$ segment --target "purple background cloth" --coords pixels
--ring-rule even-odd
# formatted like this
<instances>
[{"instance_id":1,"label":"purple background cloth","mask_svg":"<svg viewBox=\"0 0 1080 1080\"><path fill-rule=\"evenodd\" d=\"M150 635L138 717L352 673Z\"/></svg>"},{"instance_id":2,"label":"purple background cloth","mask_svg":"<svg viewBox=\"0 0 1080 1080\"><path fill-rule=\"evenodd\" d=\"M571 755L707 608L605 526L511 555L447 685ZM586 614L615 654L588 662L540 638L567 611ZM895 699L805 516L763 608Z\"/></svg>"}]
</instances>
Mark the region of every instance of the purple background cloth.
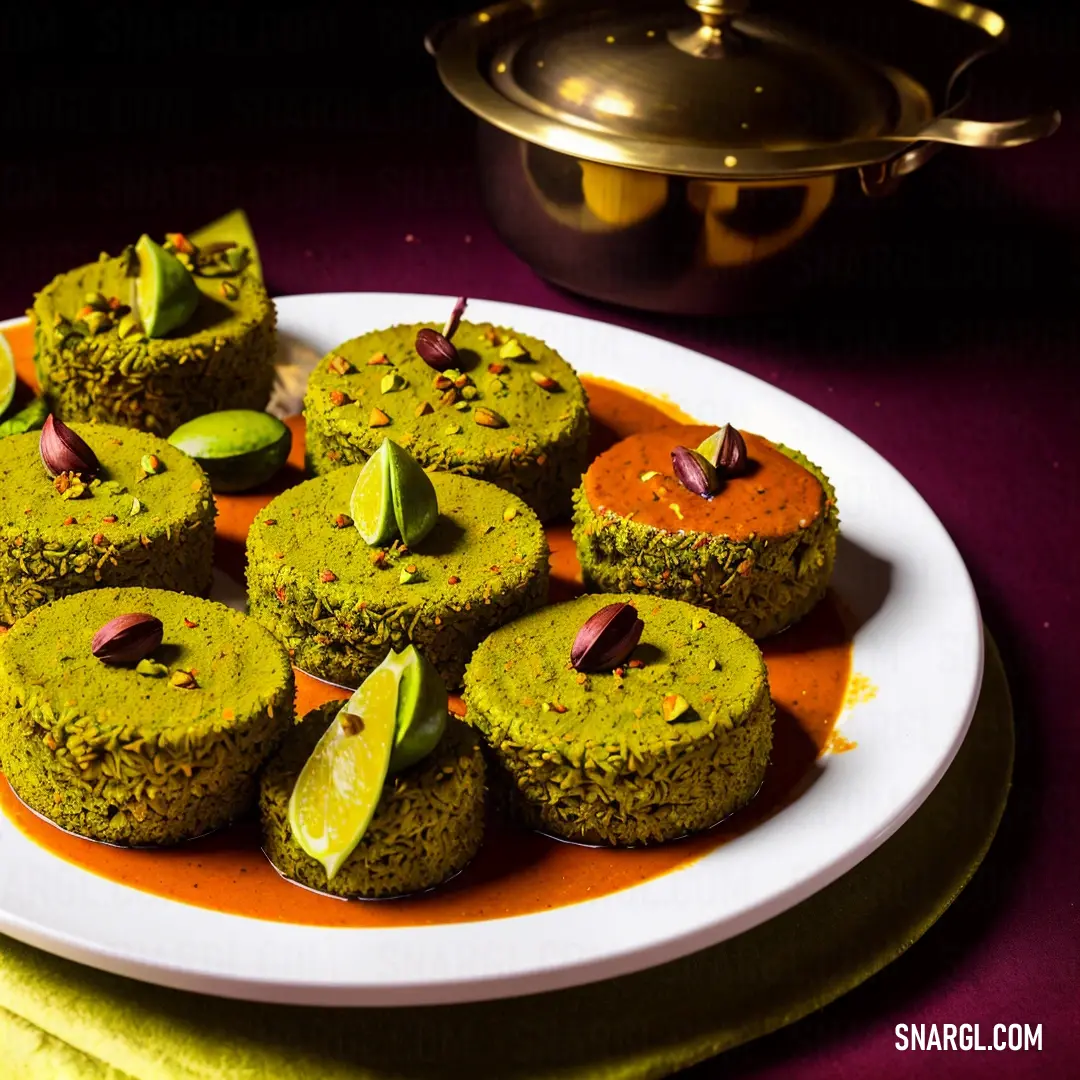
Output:
<instances>
[{"instance_id":1,"label":"purple background cloth","mask_svg":"<svg viewBox=\"0 0 1080 1080\"><path fill-rule=\"evenodd\" d=\"M1080 528L1080 297L1077 253L1080 248L1080 140L1075 122L1045 144L1007 152L946 152L881 206L882 226L845 280L786 314L721 321L652 317L593 305L546 285L502 246L487 224L475 189L469 130L452 107L434 94L423 133L407 142L381 136L377 123L329 138L279 124L272 136L254 118L225 144L177 136L126 147L114 130L107 154L74 156L63 133L27 149L7 137L0 163L0 313L18 315L53 273L150 232L189 228L242 204L253 221L273 294L358 290L435 292L519 302L623 323L698 349L789 391L843 423L902 470L939 514L968 563L988 626L1002 648L1015 697L1018 746L1014 788L998 839L973 882L935 927L903 957L856 991L808 1019L686 1074L763 1078L1080 1076L1080 818L1077 600ZM981 1023L984 1042L996 1022L1042 1024L1042 1053L900 1053L894 1049L896 1023ZM1054 68L1075 87L1075 64L1050 28L1044 32L1038 75ZM305 100L296 87L286 105L302 112ZM391 129L403 116L379 120Z\"/></svg>"}]
</instances>

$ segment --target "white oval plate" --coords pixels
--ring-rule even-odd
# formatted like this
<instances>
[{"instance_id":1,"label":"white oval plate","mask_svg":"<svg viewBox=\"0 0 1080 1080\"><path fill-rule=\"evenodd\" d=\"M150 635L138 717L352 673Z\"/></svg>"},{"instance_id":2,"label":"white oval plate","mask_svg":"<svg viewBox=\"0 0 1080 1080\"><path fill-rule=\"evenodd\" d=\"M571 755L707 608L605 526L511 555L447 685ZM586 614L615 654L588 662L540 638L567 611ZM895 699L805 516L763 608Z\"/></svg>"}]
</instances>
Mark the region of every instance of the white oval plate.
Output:
<instances>
[{"instance_id":1,"label":"white oval plate","mask_svg":"<svg viewBox=\"0 0 1080 1080\"><path fill-rule=\"evenodd\" d=\"M908 481L863 442L820 412L748 374L676 345L616 326L522 306L475 300L468 316L509 325L547 340L579 369L666 396L696 417L754 430L804 450L836 483L844 540L835 577L836 590L863 623L856 634L853 666L877 684L877 696L842 719L843 734L859 744L854 752L819 759L817 778L797 800L774 817L688 866L623 892L543 913L483 922L396 929L340 929L287 925L221 914L122 887L71 865L35 846L0 816L0 931L36 946L103 969L165 985L246 999L314 1004L397 1005L455 1002L518 995L604 979L671 960L750 929L826 886L874 850L907 819L938 783L966 733L981 681L982 643L979 610L966 568L944 528ZM398 322L428 321L441 326L453 298L396 294L325 294L279 299L279 329L301 363L364 331Z\"/></svg>"}]
</instances>

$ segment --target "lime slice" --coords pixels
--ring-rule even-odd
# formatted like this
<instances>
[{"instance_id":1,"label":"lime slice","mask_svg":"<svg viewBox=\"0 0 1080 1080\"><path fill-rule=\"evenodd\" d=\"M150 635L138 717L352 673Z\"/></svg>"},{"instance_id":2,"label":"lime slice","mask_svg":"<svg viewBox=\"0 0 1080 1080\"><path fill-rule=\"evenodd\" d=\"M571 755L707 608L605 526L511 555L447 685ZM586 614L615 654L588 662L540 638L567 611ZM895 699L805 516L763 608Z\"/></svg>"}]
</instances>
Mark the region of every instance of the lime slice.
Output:
<instances>
[{"instance_id":1,"label":"lime slice","mask_svg":"<svg viewBox=\"0 0 1080 1080\"><path fill-rule=\"evenodd\" d=\"M424 539L436 524L439 514L436 492L429 476L410 454L391 440L385 439L381 447L389 458L394 515L398 531L405 546L412 547Z\"/></svg>"},{"instance_id":2,"label":"lime slice","mask_svg":"<svg viewBox=\"0 0 1080 1080\"><path fill-rule=\"evenodd\" d=\"M330 881L364 836L379 801L390 762L396 725L400 673L384 666L374 670L334 719L301 770L289 802L288 817L293 836L305 852L322 864Z\"/></svg>"},{"instance_id":3,"label":"lime slice","mask_svg":"<svg viewBox=\"0 0 1080 1080\"><path fill-rule=\"evenodd\" d=\"M141 321L148 337L159 338L180 327L191 318L199 304L200 292L191 274L181 262L144 234L135 245L139 263L139 273L136 283L136 300Z\"/></svg>"},{"instance_id":4,"label":"lime slice","mask_svg":"<svg viewBox=\"0 0 1080 1080\"><path fill-rule=\"evenodd\" d=\"M425 757L435 749L445 731L447 716L447 690L435 667L411 644L400 654L390 654L401 667L402 672L397 711L397 723L394 748L390 764L390 772L397 773Z\"/></svg>"},{"instance_id":5,"label":"lime slice","mask_svg":"<svg viewBox=\"0 0 1080 1080\"><path fill-rule=\"evenodd\" d=\"M0 418L4 415L10 406L14 397L16 386L16 374L14 357L5 336L0 332Z\"/></svg>"},{"instance_id":6,"label":"lime slice","mask_svg":"<svg viewBox=\"0 0 1080 1080\"><path fill-rule=\"evenodd\" d=\"M354 486L350 503L350 514L357 530L368 545L377 546L389 543L397 533L391 489L390 460L387 450L388 440L384 440L378 450L370 457L360 473Z\"/></svg>"}]
</instances>

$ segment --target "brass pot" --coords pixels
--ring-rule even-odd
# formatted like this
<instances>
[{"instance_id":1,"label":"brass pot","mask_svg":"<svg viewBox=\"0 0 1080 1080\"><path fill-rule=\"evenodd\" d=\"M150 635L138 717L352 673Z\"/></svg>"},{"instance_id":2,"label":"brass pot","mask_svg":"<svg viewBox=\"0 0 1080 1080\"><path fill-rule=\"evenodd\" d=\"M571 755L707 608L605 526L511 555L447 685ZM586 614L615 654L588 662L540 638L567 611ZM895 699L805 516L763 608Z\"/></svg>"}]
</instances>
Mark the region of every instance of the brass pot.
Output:
<instances>
[{"instance_id":1,"label":"brass pot","mask_svg":"<svg viewBox=\"0 0 1080 1080\"><path fill-rule=\"evenodd\" d=\"M572 291L609 302L668 313L725 314L781 304L811 278L835 229L897 185L943 146L1014 147L1050 135L1061 122L1056 111L998 123L963 119L969 65L1007 38L1002 17L962 0L837 0L817 7L802 0L759 0L764 11L749 13L746 0L510 0L435 29L426 40L446 88L480 118L479 163L483 193L492 221L506 242L542 276Z\"/></svg>"}]
</instances>

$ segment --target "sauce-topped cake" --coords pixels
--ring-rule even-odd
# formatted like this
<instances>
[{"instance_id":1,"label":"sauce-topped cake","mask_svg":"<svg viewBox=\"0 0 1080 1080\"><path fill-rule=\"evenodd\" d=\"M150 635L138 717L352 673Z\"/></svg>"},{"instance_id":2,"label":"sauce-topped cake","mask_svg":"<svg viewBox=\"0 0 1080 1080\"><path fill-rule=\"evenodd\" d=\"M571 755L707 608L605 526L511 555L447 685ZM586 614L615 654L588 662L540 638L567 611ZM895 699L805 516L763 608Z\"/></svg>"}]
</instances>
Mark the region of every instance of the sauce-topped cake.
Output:
<instances>
[{"instance_id":1,"label":"sauce-topped cake","mask_svg":"<svg viewBox=\"0 0 1080 1080\"><path fill-rule=\"evenodd\" d=\"M696 425L678 425L636 434L620 442L593 461L575 495L574 537L586 581L603 590L650 594L684 600L726 616L756 639L778 632L806 614L826 591L835 556L838 521L834 492L824 473L801 453L752 434ZM727 446L720 450L726 430Z\"/></svg>"}]
</instances>

